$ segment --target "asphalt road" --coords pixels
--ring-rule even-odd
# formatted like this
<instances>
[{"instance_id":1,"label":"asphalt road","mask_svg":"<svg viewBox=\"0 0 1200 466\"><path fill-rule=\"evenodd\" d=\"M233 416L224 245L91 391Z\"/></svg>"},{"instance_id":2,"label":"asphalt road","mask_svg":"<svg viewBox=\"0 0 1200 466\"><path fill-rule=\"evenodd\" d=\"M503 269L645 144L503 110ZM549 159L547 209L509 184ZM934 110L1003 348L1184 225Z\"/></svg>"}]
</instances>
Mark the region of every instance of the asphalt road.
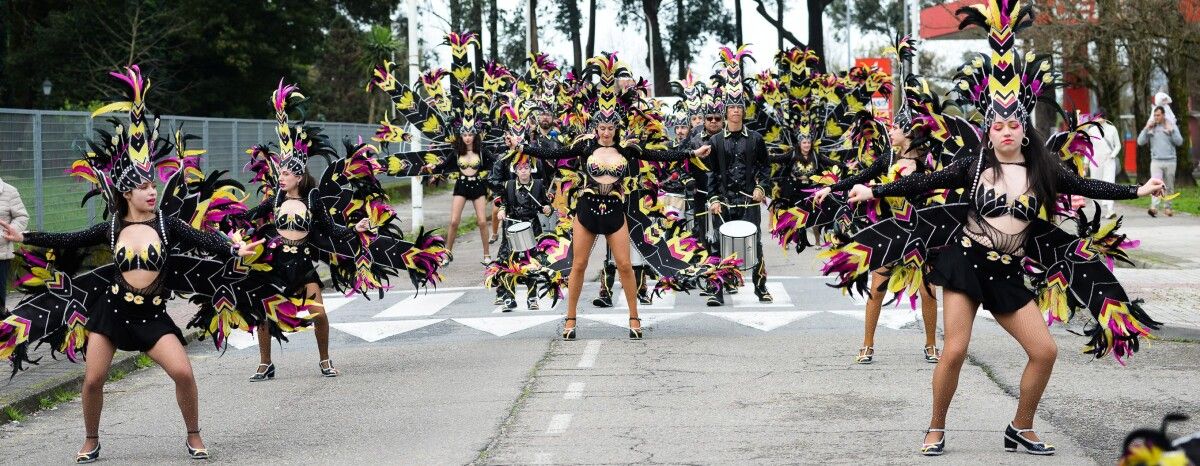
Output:
<instances>
[{"instance_id":1,"label":"asphalt road","mask_svg":"<svg viewBox=\"0 0 1200 466\"><path fill-rule=\"evenodd\" d=\"M977 320L971 352L949 418L946 456L930 459L916 453L929 418L932 365L923 361L920 315L905 308L885 309L877 339L877 363L865 367L852 362L862 334L862 303L841 295L816 277L814 257L768 249L774 305L760 306L746 289L720 309L705 307L700 296L682 295L665 298L642 310L647 339L627 341L624 309L595 309L588 305L596 284L586 286L577 342L556 340L565 303L535 311L497 312L490 293L478 287L483 272L470 258L480 252L473 232L459 245L458 260L446 271L449 281L434 292L418 295L402 289L375 300L327 297L333 329L331 354L343 377L320 378L312 334L299 334L274 355L279 377L261 384L246 381L259 359L252 339L241 338L222 356L205 341L189 346L200 386L202 428L215 462L247 464L351 463L380 464L778 464L839 463L870 464L1112 464L1127 430L1155 424L1169 410L1198 414L1200 342L1185 340L1153 342L1125 368L1110 360L1093 361L1077 351L1086 340L1055 328L1061 354L1035 426L1043 438L1059 447L1059 454L1045 459L1002 451L1002 432L1012 415L1024 357L1019 346L982 312ZM169 379L155 367L108 385L101 431L102 462L185 463L184 430ZM0 463L36 464L70 461L84 437L78 400L0 428ZM1200 430L1195 420L1178 431Z\"/></svg>"}]
</instances>

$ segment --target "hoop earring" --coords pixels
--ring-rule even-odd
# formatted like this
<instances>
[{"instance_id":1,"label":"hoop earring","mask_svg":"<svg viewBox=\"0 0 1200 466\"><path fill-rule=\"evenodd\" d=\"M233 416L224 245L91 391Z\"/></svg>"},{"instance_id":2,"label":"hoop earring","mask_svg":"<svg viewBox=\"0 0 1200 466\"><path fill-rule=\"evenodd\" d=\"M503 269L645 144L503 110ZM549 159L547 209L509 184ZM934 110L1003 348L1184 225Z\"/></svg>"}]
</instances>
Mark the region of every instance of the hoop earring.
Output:
<instances>
[{"instance_id":1,"label":"hoop earring","mask_svg":"<svg viewBox=\"0 0 1200 466\"><path fill-rule=\"evenodd\" d=\"M990 149L994 148L992 143L989 139L985 145L985 148Z\"/></svg>"},{"instance_id":2,"label":"hoop earring","mask_svg":"<svg viewBox=\"0 0 1200 466\"><path fill-rule=\"evenodd\" d=\"M1024 136L1026 137L1023 137L1023 142L1022 146L1028 146L1030 141L1028 136Z\"/></svg>"}]
</instances>

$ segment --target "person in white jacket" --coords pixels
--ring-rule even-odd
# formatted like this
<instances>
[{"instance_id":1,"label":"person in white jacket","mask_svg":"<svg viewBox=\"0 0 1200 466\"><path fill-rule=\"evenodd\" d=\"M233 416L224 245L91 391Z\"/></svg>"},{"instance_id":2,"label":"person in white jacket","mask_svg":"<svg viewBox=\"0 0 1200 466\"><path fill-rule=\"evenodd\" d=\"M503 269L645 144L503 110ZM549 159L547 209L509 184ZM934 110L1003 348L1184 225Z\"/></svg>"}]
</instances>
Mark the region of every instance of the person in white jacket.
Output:
<instances>
[{"instance_id":1,"label":"person in white jacket","mask_svg":"<svg viewBox=\"0 0 1200 466\"><path fill-rule=\"evenodd\" d=\"M1097 125L1089 126L1087 132L1093 141L1093 157L1095 164L1089 166L1089 174L1091 178L1111 183L1115 182L1117 172L1120 166L1120 156L1122 143L1119 131L1111 122L1101 117L1097 117L1093 120ZM1115 217L1114 200L1098 200L1104 217L1110 219Z\"/></svg>"},{"instance_id":2,"label":"person in white jacket","mask_svg":"<svg viewBox=\"0 0 1200 466\"><path fill-rule=\"evenodd\" d=\"M28 214L17 189L0 179L0 221L6 222L22 232L28 224ZM7 310L6 303L6 296L11 262L14 257L13 244L0 236L0 310Z\"/></svg>"}]
</instances>

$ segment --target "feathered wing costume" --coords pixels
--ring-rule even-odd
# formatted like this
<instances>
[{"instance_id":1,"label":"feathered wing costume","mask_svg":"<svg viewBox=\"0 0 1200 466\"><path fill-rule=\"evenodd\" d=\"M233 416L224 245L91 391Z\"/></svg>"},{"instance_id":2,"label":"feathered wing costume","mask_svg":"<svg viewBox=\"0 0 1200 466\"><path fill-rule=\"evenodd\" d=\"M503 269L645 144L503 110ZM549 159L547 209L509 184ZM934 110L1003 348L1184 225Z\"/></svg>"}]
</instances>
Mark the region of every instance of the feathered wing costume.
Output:
<instances>
[{"instance_id":1,"label":"feathered wing costume","mask_svg":"<svg viewBox=\"0 0 1200 466\"><path fill-rule=\"evenodd\" d=\"M303 98L294 85L285 85L282 80L270 99L276 112L277 126L277 146L257 145L247 151L251 159L246 168L253 173L266 200L241 218L252 227L256 237L266 239L268 248L284 254L302 254L303 258L279 271L279 278L286 284L290 300L305 300L302 291L304 284L318 280L312 267L312 260L319 260L330 265L332 286L340 292L366 294L374 289L381 296L390 285L390 278L406 271L415 289L439 281L438 266L446 253L442 239L431 232L420 231L413 242L402 240L403 235L395 223L395 215L376 177L382 171L374 145L344 141L345 156L339 156L318 127L289 121L288 102ZM312 190L302 194L313 229L301 244L293 244L278 234L280 223L287 220L279 211L286 198L278 188L278 174L284 170L298 174L307 173L308 159L315 156L324 157L330 162ZM361 233L348 227L365 218L369 220L371 228Z\"/></svg>"},{"instance_id":2,"label":"feathered wing costume","mask_svg":"<svg viewBox=\"0 0 1200 466\"><path fill-rule=\"evenodd\" d=\"M925 259L933 249L946 248L967 255L968 249L981 247L962 233L969 216L996 202L978 183L983 166L978 157L981 128L995 120L1016 117L1026 125L1036 103L1049 101L1047 92L1060 83L1045 57L1015 51L1015 33L1033 24L1031 7L1023 1L989 0L987 4L961 8L957 13L965 16L959 28L977 25L987 29L991 54L981 54L962 68L957 78L958 103L973 115L973 126L946 115L931 114L939 104L929 100L915 107L916 118L943 147L959 159L937 172L909 176L898 182L873 188L880 195L927 193L941 200L913 211L915 225L908 229L901 224L907 220L893 217L857 231L851 242L831 254L823 272L840 276L836 285L864 291L868 271ZM1023 195L1007 208L1033 211L1023 245L1024 258L989 250L981 267L1007 271L1022 270L1034 289L1023 289L1017 276L1014 290L1031 294L1050 322L1068 322L1077 310L1086 309L1093 319L1082 332L1091 339L1084 351L1099 358L1111 353L1120 363L1138 349L1140 339L1158 326L1143 310L1138 301L1129 299L1110 270L1116 260L1127 261L1124 250L1137 244L1116 232L1121 219L1101 224L1098 218L1089 219L1082 210L1073 213L1060 211L1061 200L1042 200L1040 210ZM1060 193L1077 193L1102 198L1135 198L1136 187L1125 187L1083 179L1071 168L1080 166L1073 161L1089 159L1090 139L1079 136L1079 126L1048 138L1048 150L1065 161L1057 178ZM1072 234L1049 221L1058 213L1069 215L1078 226Z\"/></svg>"},{"instance_id":3,"label":"feathered wing costume","mask_svg":"<svg viewBox=\"0 0 1200 466\"><path fill-rule=\"evenodd\" d=\"M251 330L266 317L253 304L278 292L269 282L253 279L268 267L258 262L263 251L247 259L237 258L221 231L229 226L229 217L245 210L239 183L223 179L220 170L207 177L198 169L202 150L187 149L187 142L196 138L176 129L173 143L159 133L159 118L148 118L144 98L151 85L135 64L121 73L110 73L127 85L130 99L103 106L93 116L120 110L128 115L128 125L113 118L114 132L97 129L98 139L89 142L89 151L66 172L95 185L83 201L97 195L104 201L107 220L79 233L26 233L26 242L49 248L21 252L28 272L17 283L29 293L0 324L0 357L11 359L14 375L26 363L37 363L29 355L29 344L49 344L53 355L62 352L71 362L83 357L89 332L98 328L124 349L145 350L135 334L155 335L172 333L183 336L164 311L171 293L187 296L201 308L189 325L200 328L203 336L212 336L217 348L223 348L228 334L235 329ZM116 261L130 261L130 256L114 257L114 262L78 274L84 258L80 248L103 244L116 251L119 231L124 225L120 212L121 193L153 181L166 181L158 217L152 222L162 244L155 250L132 254L150 262L161 256L160 277L150 289L131 289L121 277ZM127 310L124 323L115 316L121 310ZM294 311L286 316L302 325Z\"/></svg>"}]
</instances>

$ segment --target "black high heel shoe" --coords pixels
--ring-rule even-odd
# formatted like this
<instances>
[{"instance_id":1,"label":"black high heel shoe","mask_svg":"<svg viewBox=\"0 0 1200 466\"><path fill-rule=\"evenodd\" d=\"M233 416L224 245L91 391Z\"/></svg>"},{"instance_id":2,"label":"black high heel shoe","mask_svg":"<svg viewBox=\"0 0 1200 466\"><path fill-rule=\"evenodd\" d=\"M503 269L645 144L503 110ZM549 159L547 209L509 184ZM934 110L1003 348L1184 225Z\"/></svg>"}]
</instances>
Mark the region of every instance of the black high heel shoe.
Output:
<instances>
[{"instance_id":1,"label":"black high heel shoe","mask_svg":"<svg viewBox=\"0 0 1200 466\"><path fill-rule=\"evenodd\" d=\"M634 329L631 325L629 328L629 338L632 340L641 340L643 337L643 331L639 324L639 328ZM641 322L641 319L637 317L632 317L628 319L631 321L636 321Z\"/></svg>"},{"instance_id":2,"label":"black high heel shoe","mask_svg":"<svg viewBox=\"0 0 1200 466\"><path fill-rule=\"evenodd\" d=\"M571 321L576 321L576 318L564 318L564 328L562 332L562 336L563 340L570 341L576 339L576 326L573 326L569 329L565 327L565 323Z\"/></svg>"},{"instance_id":3,"label":"black high heel shoe","mask_svg":"<svg viewBox=\"0 0 1200 466\"><path fill-rule=\"evenodd\" d=\"M331 359L327 359L319 362L319 366L320 372L324 377L336 377L340 375L340 371L333 367ZM326 367L326 363L328 363L328 367Z\"/></svg>"},{"instance_id":4,"label":"black high heel shoe","mask_svg":"<svg viewBox=\"0 0 1200 466\"><path fill-rule=\"evenodd\" d=\"M945 429L940 429L930 428L925 430L926 434L937 432L941 433L941 439L935 443L923 443L920 451L923 456L939 456L944 453L945 443Z\"/></svg>"},{"instance_id":5,"label":"black high heel shoe","mask_svg":"<svg viewBox=\"0 0 1200 466\"><path fill-rule=\"evenodd\" d=\"M257 371L250 377L250 381L255 382L271 379L275 378L275 367L272 362L267 364L259 364L258 368L267 368L261 372Z\"/></svg>"},{"instance_id":6,"label":"black high heel shoe","mask_svg":"<svg viewBox=\"0 0 1200 466\"><path fill-rule=\"evenodd\" d=\"M75 462L77 464L85 464L97 461L99 457L101 447L98 440L96 446L91 452L78 452ZM98 436L85 436L86 439L98 439Z\"/></svg>"},{"instance_id":7,"label":"black high heel shoe","mask_svg":"<svg viewBox=\"0 0 1200 466\"><path fill-rule=\"evenodd\" d=\"M207 448L194 448L190 445L190 441L185 439L185 444L189 457L196 460L208 460L210 456ZM198 431L188 431L188 435L194 434L198 435L201 431L197 430Z\"/></svg>"},{"instance_id":8,"label":"black high heel shoe","mask_svg":"<svg viewBox=\"0 0 1200 466\"><path fill-rule=\"evenodd\" d=\"M1032 432L1034 429L1017 429L1010 423L1006 429L1004 439L1004 447L1007 452L1016 452L1018 444L1025 449L1028 454L1047 456L1055 454L1055 447L1044 442L1035 442L1028 439L1021 435L1026 432Z\"/></svg>"}]
</instances>

